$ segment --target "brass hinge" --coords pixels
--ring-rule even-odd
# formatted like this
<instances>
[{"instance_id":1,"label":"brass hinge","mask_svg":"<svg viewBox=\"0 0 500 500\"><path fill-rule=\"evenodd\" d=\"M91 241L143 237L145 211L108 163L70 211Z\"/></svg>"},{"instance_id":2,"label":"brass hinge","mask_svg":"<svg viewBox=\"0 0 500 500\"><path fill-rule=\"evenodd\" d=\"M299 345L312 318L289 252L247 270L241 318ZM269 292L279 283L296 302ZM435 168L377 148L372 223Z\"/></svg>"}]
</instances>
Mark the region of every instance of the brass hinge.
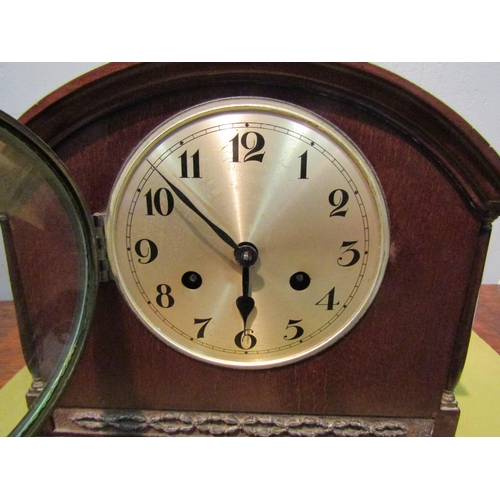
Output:
<instances>
[{"instance_id":1,"label":"brass hinge","mask_svg":"<svg viewBox=\"0 0 500 500\"><path fill-rule=\"evenodd\" d=\"M96 241L97 255L99 267L99 276L100 282L106 282L112 279L109 261L107 255L105 232L104 227L105 223L104 220L105 214L97 213L93 215L94 224L96 231Z\"/></svg>"}]
</instances>

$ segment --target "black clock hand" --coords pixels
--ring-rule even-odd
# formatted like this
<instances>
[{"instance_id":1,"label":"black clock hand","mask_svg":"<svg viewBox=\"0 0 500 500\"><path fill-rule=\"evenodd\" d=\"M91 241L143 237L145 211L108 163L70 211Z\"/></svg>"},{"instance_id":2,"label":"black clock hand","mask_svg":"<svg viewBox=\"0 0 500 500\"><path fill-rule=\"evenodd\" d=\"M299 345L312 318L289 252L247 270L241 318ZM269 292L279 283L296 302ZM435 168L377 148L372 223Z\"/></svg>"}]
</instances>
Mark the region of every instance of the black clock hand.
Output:
<instances>
[{"instance_id":1,"label":"black clock hand","mask_svg":"<svg viewBox=\"0 0 500 500\"><path fill-rule=\"evenodd\" d=\"M249 296L249 267L243 267L243 295L236 299L236 304L239 311L242 317L244 324L244 330L246 330L246 325L248 317L252 311L254 307L255 303L253 298Z\"/></svg>"},{"instance_id":2,"label":"black clock hand","mask_svg":"<svg viewBox=\"0 0 500 500\"><path fill-rule=\"evenodd\" d=\"M158 170L150 162L150 164L160 175L170 187L181 201L189 208L208 224L215 233L226 243L232 248L236 251L238 248L238 246L234 240L224 231L211 221L187 198L185 194L181 191L174 185Z\"/></svg>"},{"instance_id":3,"label":"black clock hand","mask_svg":"<svg viewBox=\"0 0 500 500\"><path fill-rule=\"evenodd\" d=\"M242 272L242 295L236 299L236 304L244 323L244 332L246 329L247 320L255 305L254 299L250 295L250 273L249 268L256 263L258 256L258 250L253 244L244 242L240 244L235 252L235 260L243 267Z\"/></svg>"}]
</instances>

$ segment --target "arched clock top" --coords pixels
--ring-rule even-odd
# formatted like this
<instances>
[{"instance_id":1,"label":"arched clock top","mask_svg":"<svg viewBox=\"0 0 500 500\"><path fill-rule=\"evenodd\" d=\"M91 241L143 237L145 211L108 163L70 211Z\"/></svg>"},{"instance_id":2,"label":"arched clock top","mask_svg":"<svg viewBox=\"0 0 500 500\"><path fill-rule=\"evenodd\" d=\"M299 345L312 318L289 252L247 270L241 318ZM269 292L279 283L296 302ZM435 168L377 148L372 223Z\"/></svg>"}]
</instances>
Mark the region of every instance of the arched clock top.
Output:
<instances>
[{"instance_id":1,"label":"arched clock top","mask_svg":"<svg viewBox=\"0 0 500 500\"><path fill-rule=\"evenodd\" d=\"M149 99L153 99L191 89L219 88L218 97L229 97L237 86L239 94L275 97L283 95L296 104L303 105L328 119L329 113L318 96L343 103L349 107L363 111L376 119L389 124L433 157L435 165L445 173L476 215L488 222L500 215L500 160L497 154L479 134L455 112L430 94L402 78L374 65L362 63L173 63L116 63L100 67L78 78L49 95L24 115L21 120L53 147L80 128L91 122Z\"/></svg>"}]
</instances>

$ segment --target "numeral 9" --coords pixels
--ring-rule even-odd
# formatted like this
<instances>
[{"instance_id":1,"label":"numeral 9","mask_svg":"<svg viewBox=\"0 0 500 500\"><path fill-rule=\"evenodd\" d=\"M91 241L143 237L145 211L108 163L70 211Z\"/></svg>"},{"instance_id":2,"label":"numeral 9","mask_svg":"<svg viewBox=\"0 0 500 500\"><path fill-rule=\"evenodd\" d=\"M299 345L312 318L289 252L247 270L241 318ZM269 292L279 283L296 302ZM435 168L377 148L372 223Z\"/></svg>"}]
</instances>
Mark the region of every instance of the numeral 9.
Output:
<instances>
[{"instance_id":1,"label":"numeral 9","mask_svg":"<svg viewBox=\"0 0 500 500\"><path fill-rule=\"evenodd\" d=\"M137 241L134 248L136 253L139 257L138 262L141 264L146 264L150 263L156 259L158 255L158 248L156 244L152 241L148 239L142 239Z\"/></svg>"}]
</instances>

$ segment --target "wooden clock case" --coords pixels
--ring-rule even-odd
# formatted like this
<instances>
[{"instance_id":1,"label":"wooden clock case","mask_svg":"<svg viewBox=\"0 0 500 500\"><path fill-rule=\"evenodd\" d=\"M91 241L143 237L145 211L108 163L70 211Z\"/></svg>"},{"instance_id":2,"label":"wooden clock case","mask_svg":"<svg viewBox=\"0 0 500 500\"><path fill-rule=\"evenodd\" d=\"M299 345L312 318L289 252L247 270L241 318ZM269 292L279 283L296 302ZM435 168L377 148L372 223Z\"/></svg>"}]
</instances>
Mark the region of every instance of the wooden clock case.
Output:
<instances>
[{"instance_id":1,"label":"wooden clock case","mask_svg":"<svg viewBox=\"0 0 500 500\"><path fill-rule=\"evenodd\" d=\"M454 435L460 413L452 393L463 370L492 222L500 213L500 159L484 140L459 116L427 93L383 69L364 64L269 63L152 63L144 64L109 64L85 75L51 94L23 116L20 120L45 141L64 162L79 187L92 213L104 213L116 175L132 149L147 133L174 114L204 101L233 96L254 96L274 98L307 108L338 126L358 145L374 167L385 194L390 218L391 245L388 266L379 293L365 316L344 339L312 358L285 367L246 371L213 366L187 357L166 346L146 330L127 307L112 279L100 284L96 311L88 342L73 377L44 432L59 435ZM26 272L25 288L33 287Z\"/></svg>"}]
</instances>

